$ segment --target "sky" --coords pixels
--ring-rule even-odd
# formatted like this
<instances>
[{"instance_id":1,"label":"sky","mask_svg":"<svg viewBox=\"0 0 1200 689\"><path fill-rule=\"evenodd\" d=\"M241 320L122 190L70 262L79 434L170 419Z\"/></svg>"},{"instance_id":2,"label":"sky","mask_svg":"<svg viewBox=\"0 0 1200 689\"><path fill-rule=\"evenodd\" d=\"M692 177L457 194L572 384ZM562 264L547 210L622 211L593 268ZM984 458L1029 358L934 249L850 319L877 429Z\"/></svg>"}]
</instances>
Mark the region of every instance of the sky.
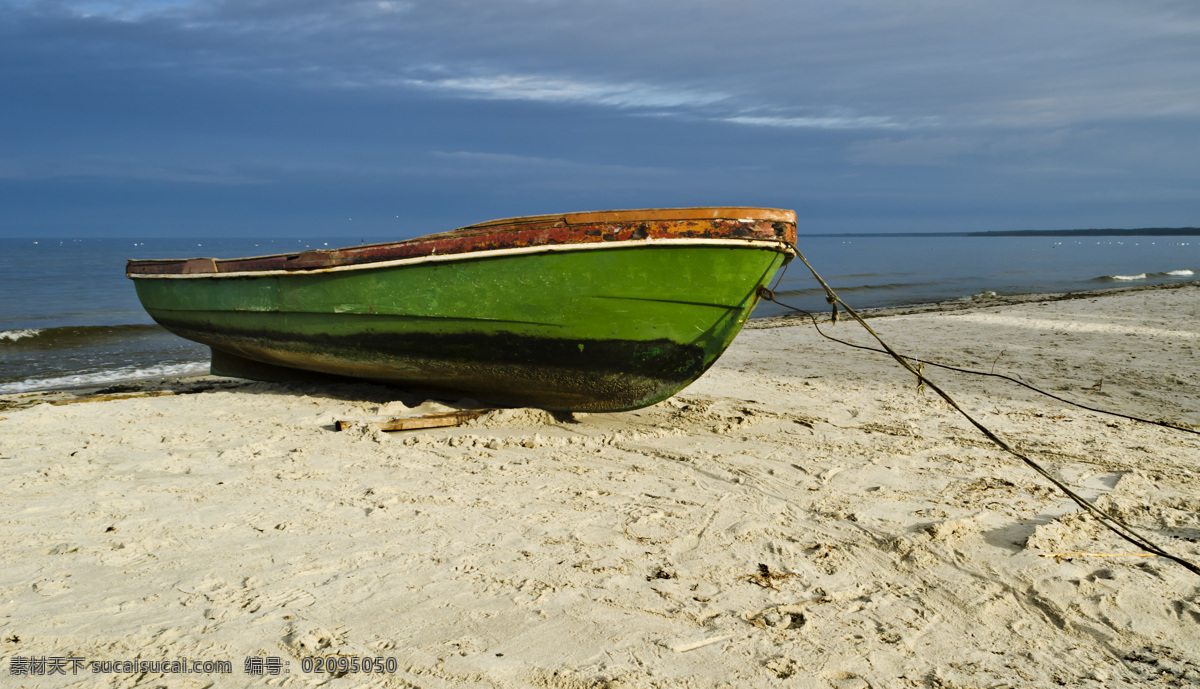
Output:
<instances>
[{"instance_id":1,"label":"sky","mask_svg":"<svg viewBox=\"0 0 1200 689\"><path fill-rule=\"evenodd\" d=\"M0 0L0 237L264 237L405 238L501 217L614 208L741 205L796 209L801 234L1200 226L1200 4L1192 0L693 0Z\"/></svg>"}]
</instances>

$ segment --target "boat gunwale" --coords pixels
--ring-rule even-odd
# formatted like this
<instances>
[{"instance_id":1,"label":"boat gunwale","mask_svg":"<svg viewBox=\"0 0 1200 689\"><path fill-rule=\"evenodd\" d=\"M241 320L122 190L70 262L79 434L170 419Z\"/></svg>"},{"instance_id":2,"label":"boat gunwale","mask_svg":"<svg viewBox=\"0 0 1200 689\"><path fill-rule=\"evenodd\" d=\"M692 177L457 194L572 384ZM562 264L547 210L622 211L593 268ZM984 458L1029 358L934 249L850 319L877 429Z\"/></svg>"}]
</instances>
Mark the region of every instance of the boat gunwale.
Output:
<instances>
[{"instance_id":1,"label":"boat gunwale","mask_svg":"<svg viewBox=\"0 0 1200 689\"><path fill-rule=\"evenodd\" d=\"M589 211L531 216L525 216L484 221L442 234L447 235L466 230L486 229L498 226L543 222L561 219L568 225L592 224L610 222L691 220L709 220L725 218L742 220L747 219L796 223L796 213L792 210L763 207L735 206L713 206L709 207L690 207ZM433 238L439 235L428 235Z\"/></svg>"},{"instance_id":2,"label":"boat gunwale","mask_svg":"<svg viewBox=\"0 0 1200 689\"><path fill-rule=\"evenodd\" d=\"M129 279L180 279L235 278L312 275L357 270L370 270L431 263L480 260L497 257L571 251L612 250L640 247L700 246L751 248L779 252L790 258L794 257L794 250L783 240L683 238L671 239L645 239L543 245L474 251L451 254L435 254L390 260L299 269L258 270L246 271L179 273L126 273Z\"/></svg>"},{"instance_id":3,"label":"boat gunwale","mask_svg":"<svg viewBox=\"0 0 1200 689\"><path fill-rule=\"evenodd\" d=\"M320 272L326 270L390 265L442 255L476 255L503 249L537 249L554 246L609 245L628 239L644 242L661 242L682 239L712 239L724 241L765 241L782 244L795 241L795 211L750 207L700 207L587 212L530 216L488 221L447 232L390 242L238 258L129 259L126 277L234 276Z\"/></svg>"}]
</instances>

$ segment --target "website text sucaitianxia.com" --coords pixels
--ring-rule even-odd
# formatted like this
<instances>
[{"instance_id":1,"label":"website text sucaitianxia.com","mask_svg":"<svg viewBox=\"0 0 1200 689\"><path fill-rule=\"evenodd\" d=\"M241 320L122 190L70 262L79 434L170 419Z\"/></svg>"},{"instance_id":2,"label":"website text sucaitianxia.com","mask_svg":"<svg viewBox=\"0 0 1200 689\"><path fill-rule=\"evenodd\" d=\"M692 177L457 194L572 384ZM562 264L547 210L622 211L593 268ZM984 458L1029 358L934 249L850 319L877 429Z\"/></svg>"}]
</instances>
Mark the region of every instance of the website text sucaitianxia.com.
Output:
<instances>
[{"instance_id":1,"label":"website text sucaitianxia.com","mask_svg":"<svg viewBox=\"0 0 1200 689\"><path fill-rule=\"evenodd\" d=\"M92 659L80 656L69 655L65 656L14 656L9 658L8 669L11 676L35 676L97 674L233 674L235 664L229 660L196 660L183 657L175 658ZM395 674L399 668L395 657L378 657L331 655L327 656L307 656L299 659L300 672L306 674L328 674L340 676L347 674ZM275 676L292 674L292 660L274 656L246 656L242 663L242 672L246 675Z\"/></svg>"}]
</instances>

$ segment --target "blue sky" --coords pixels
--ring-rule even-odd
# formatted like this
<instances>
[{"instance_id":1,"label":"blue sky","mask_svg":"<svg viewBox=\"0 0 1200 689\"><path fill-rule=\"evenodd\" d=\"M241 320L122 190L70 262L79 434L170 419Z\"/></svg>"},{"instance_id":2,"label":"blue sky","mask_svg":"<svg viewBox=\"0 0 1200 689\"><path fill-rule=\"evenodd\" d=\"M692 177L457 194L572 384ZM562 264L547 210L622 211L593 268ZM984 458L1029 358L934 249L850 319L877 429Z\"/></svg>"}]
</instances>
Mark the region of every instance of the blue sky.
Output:
<instances>
[{"instance_id":1,"label":"blue sky","mask_svg":"<svg viewBox=\"0 0 1200 689\"><path fill-rule=\"evenodd\" d=\"M797 209L801 232L951 231L1200 225L1200 6L1192 0L992 0L693 1L671 0L163 0L0 0L0 236L236 236L409 237L499 217L591 209L707 205L759 205Z\"/></svg>"}]
</instances>

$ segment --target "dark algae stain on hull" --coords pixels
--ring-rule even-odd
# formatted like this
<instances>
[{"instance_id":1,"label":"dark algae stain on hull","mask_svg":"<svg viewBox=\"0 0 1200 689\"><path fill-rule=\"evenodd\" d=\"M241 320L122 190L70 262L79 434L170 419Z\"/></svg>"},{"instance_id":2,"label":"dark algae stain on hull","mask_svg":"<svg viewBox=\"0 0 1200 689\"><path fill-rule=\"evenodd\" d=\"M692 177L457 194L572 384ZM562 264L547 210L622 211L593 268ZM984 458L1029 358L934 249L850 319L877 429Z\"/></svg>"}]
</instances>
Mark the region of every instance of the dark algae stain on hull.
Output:
<instances>
[{"instance_id":1,"label":"dark algae stain on hull","mask_svg":"<svg viewBox=\"0 0 1200 689\"><path fill-rule=\"evenodd\" d=\"M738 208L607 212L504 221L376 248L377 262L338 249L326 263L307 255L301 270L286 256L226 261L198 259L130 265L140 299L153 318L172 332L214 348L213 372L267 378L292 369L385 382L420 390L448 392L488 402L569 411L613 411L650 405L668 397L698 378L730 344L757 301L757 290L790 258L795 216L786 211ZM455 237L487 249L455 252ZM531 240L531 228L547 225L546 218L559 218ZM565 220L573 216L585 222L573 226ZM162 274L140 272L163 265Z\"/></svg>"},{"instance_id":2,"label":"dark algae stain on hull","mask_svg":"<svg viewBox=\"0 0 1200 689\"><path fill-rule=\"evenodd\" d=\"M247 333L242 337L223 338L222 347L252 361L401 385L426 392L451 393L510 406L533 405L552 410L611 411L643 407L669 397L701 375L712 362L701 347L670 342L588 341L581 350L576 342L514 336L429 335L398 338L329 338L314 342L281 339L280 334ZM213 373L274 380L279 372L264 370L214 355ZM204 334L179 327L179 334L200 341Z\"/></svg>"}]
</instances>

